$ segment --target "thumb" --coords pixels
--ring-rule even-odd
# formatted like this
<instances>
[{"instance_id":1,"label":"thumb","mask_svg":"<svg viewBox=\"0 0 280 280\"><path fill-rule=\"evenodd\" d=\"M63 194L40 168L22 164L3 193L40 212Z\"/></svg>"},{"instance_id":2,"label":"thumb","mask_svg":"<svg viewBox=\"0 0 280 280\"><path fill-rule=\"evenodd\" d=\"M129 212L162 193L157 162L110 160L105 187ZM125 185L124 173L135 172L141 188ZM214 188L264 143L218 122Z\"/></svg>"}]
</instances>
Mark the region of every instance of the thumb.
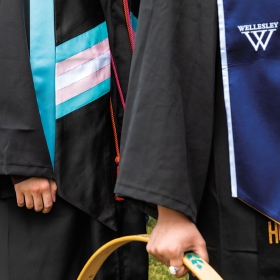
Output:
<instances>
[{"instance_id":1,"label":"thumb","mask_svg":"<svg viewBox=\"0 0 280 280\"><path fill-rule=\"evenodd\" d=\"M201 258L208 263L209 263L209 258L205 242L203 243L205 244L201 244L195 248L194 248L193 252L199 256Z\"/></svg>"}]
</instances>

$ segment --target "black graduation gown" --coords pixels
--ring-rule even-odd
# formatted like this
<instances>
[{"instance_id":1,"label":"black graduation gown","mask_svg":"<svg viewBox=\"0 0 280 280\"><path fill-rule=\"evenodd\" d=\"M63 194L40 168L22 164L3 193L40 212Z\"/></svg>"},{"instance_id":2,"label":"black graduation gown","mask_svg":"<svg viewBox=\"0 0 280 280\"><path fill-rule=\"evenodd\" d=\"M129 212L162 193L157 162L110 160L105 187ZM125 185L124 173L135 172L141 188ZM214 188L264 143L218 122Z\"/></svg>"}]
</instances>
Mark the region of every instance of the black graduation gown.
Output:
<instances>
[{"instance_id":1,"label":"black graduation gown","mask_svg":"<svg viewBox=\"0 0 280 280\"><path fill-rule=\"evenodd\" d=\"M110 116L109 98L112 96L118 133L120 134L123 112L113 75L111 79L111 90L100 98L58 119L56 123L56 143L55 168L53 169L38 109L30 66L28 45L29 41L29 1L1 0L0 5L0 214L0 278L4 280L21 278L26 280L37 278L59 280L65 278L74 280L91 254L107 241L120 236L145 232L145 215L125 202L115 202L113 192L116 174L114 138ZM132 56L124 15L122 1L56 0L55 5L56 46L75 37L103 22L107 22L110 46L115 62L124 95L126 95L131 56ZM21 209L17 207L14 190L9 175L18 175L51 178L56 180L58 187L58 198L51 212L43 216L33 210ZM147 256L144 244L131 244L114 253L96 279L131 279L137 264L131 261L131 253L135 255L140 265L137 275L138 279L146 279L148 271ZM135 1L131 7L133 14L137 16L139 1Z\"/></svg>"},{"instance_id":2,"label":"black graduation gown","mask_svg":"<svg viewBox=\"0 0 280 280\"><path fill-rule=\"evenodd\" d=\"M141 5L135 51L132 64L122 135L120 173L116 185L115 192L130 198L144 211L156 217L156 205L162 205L185 214L196 223L206 241L211 263L224 279L279 279L280 275L272 261L276 255L260 254L259 244L267 242L267 229L262 227L260 232L258 219L267 224L266 219L241 202L231 197L226 119L224 104L220 60L216 0L192 1L144 0ZM265 268L262 264L264 255L267 260ZM264 274L264 270L270 274Z\"/></svg>"}]
</instances>

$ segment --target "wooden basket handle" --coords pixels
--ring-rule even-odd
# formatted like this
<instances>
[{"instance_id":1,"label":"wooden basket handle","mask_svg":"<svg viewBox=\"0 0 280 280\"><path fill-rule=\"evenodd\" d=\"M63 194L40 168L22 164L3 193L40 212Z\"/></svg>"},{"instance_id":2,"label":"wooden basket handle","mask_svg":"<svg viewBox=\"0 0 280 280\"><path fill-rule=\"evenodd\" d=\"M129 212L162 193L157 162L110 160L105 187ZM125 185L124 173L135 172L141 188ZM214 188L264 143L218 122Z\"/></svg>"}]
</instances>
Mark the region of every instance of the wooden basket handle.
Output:
<instances>
[{"instance_id":1,"label":"wooden basket handle","mask_svg":"<svg viewBox=\"0 0 280 280\"><path fill-rule=\"evenodd\" d=\"M101 266L110 254L120 247L125 244L133 241L148 242L149 238L149 234L142 234L140 235L134 235L117 238L105 244L101 247L92 255L83 268L77 280L93 280ZM197 255L193 253L187 253L183 259L184 265L200 280L222 280L218 273L206 262Z\"/></svg>"}]
</instances>

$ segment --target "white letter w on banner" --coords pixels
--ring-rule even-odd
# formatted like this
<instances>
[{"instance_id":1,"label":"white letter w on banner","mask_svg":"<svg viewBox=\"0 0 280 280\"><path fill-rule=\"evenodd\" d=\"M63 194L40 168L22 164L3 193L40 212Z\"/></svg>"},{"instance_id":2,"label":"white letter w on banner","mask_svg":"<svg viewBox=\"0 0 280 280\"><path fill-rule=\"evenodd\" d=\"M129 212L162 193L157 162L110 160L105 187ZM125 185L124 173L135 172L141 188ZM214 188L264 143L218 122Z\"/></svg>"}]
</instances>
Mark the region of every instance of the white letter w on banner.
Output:
<instances>
[{"instance_id":1,"label":"white letter w on banner","mask_svg":"<svg viewBox=\"0 0 280 280\"><path fill-rule=\"evenodd\" d=\"M265 51L268 44L274 31L278 30L276 29L272 29L268 30L254 31L248 32L250 31L245 32L241 32L243 35L244 33L254 48L257 52L260 45L261 45L264 51ZM270 32L269 33L264 43L263 42L263 38L266 32ZM250 33L254 34L255 37L257 41L255 43L254 41L251 37ZM258 34L259 33L261 34Z\"/></svg>"}]
</instances>

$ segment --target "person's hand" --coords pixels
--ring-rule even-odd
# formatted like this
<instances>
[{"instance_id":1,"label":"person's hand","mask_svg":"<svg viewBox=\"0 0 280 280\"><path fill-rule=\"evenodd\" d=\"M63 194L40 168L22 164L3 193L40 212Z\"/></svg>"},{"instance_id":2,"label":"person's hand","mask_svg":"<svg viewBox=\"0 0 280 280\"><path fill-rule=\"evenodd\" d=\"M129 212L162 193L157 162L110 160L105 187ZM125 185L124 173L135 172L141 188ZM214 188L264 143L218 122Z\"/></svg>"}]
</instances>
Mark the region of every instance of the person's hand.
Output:
<instances>
[{"instance_id":1,"label":"person's hand","mask_svg":"<svg viewBox=\"0 0 280 280\"><path fill-rule=\"evenodd\" d=\"M33 177L14 185L15 190L16 194L17 203L20 208L25 206L29 209L33 208L37 212L48 213L50 212L54 202L56 201L56 197L57 185L53 180L44 178L37 178Z\"/></svg>"},{"instance_id":2,"label":"person's hand","mask_svg":"<svg viewBox=\"0 0 280 280\"><path fill-rule=\"evenodd\" d=\"M156 260L161 262L168 266L172 266L180 268L173 277L180 278L188 273L188 269L183 265L182 260L186 251L192 251L208 262L209 260L205 242L195 224L188 218L184 215L176 211L160 206L158 206L158 210L159 214L157 223L150 236L147 246L147 250Z\"/></svg>"}]
</instances>

